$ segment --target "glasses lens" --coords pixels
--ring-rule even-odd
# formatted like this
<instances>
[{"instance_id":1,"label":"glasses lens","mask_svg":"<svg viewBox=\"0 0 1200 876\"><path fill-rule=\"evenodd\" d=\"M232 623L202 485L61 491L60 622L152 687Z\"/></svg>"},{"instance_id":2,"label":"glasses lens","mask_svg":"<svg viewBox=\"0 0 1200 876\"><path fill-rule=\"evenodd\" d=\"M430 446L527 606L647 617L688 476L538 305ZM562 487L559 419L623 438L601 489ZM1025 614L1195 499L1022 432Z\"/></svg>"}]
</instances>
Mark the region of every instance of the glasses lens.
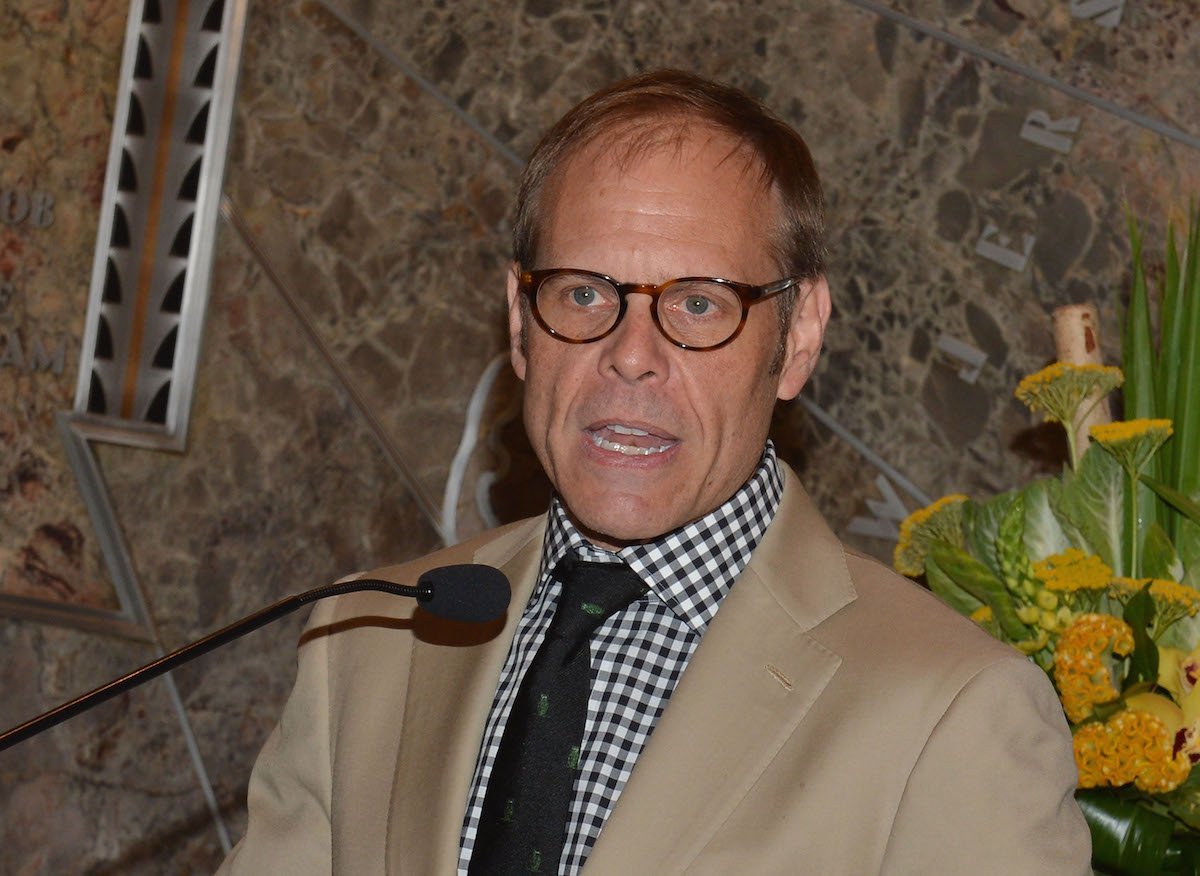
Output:
<instances>
[{"instance_id":1,"label":"glasses lens","mask_svg":"<svg viewBox=\"0 0 1200 876\"><path fill-rule=\"evenodd\" d=\"M620 300L616 290L611 284L595 276L582 273L566 272L547 276L537 289L536 305L541 318L555 333L572 340L589 340L605 333L616 322L620 309Z\"/></svg>"},{"instance_id":2,"label":"glasses lens","mask_svg":"<svg viewBox=\"0 0 1200 876\"><path fill-rule=\"evenodd\" d=\"M658 303L658 315L663 328L672 340L691 347L710 347L724 342L736 332L742 318L743 306L741 299L733 290L719 283L707 281L684 281L671 284L662 294Z\"/></svg>"}]
</instances>

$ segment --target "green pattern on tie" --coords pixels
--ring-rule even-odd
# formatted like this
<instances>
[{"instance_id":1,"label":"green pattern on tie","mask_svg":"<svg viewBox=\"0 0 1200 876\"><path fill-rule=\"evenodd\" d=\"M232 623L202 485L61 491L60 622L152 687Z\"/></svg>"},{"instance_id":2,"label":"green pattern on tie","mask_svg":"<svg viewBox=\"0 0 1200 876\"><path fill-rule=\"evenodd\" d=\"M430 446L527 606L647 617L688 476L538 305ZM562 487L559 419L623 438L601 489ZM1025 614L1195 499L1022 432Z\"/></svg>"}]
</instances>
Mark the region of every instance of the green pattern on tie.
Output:
<instances>
[{"instance_id":1,"label":"green pattern on tie","mask_svg":"<svg viewBox=\"0 0 1200 876\"><path fill-rule=\"evenodd\" d=\"M528 872L557 873L563 854L574 784L579 771L591 681L590 638L604 621L646 592L645 584L623 563L607 564L581 561L572 557L562 560L550 575L563 584L557 607L541 644L527 666L512 704L487 784L469 866L469 876L516 876Z\"/></svg>"}]
</instances>

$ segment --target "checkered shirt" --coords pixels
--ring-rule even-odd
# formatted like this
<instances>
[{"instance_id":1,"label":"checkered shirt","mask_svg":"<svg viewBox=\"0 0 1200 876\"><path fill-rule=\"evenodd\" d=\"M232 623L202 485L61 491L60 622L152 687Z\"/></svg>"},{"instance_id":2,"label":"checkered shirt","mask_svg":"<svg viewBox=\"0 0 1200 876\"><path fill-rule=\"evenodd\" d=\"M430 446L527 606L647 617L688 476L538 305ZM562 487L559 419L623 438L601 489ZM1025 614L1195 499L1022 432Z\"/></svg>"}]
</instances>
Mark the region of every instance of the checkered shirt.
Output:
<instances>
[{"instance_id":1,"label":"checkered shirt","mask_svg":"<svg viewBox=\"0 0 1200 876\"><path fill-rule=\"evenodd\" d=\"M557 497L551 503L538 581L519 622L507 656L484 731L460 839L459 874L467 873L488 783L510 710L526 669L541 644L552 617L562 585L549 574L568 552L590 561L625 562L648 584L649 593L606 620L591 638L591 687L584 736L559 873L576 875L583 866L640 753L706 629L773 518L782 494L782 478L773 445L768 442L756 471L734 496L704 517L653 542L628 546L614 553L595 547L576 530Z\"/></svg>"}]
</instances>

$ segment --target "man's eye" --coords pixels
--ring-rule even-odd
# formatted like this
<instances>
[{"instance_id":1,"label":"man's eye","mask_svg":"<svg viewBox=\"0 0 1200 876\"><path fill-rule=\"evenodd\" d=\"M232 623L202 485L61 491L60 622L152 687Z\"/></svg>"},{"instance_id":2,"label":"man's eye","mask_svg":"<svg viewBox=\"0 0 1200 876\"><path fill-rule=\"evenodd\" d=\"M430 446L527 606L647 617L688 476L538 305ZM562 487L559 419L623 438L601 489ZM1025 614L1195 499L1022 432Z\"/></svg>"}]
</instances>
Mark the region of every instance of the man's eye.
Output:
<instances>
[{"instance_id":1,"label":"man's eye","mask_svg":"<svg viewBox=\"0 0 1200 876\"><path fill-rule=\"evenodd\" d=\"M584 307L590 306L596 303L599 298L599 294L595 288L588 286L582 286L572 289L570 295L574 304Z\"/></svg>"},{"instance_id":2,"label":"man's eye","mask_svg":"<svg viewBox=\"0 0 1200 876\"><path fill-rule=\"evenodd\" d=\"M707 314L714 308L713 302L709 299L700 295L691 295L686 298L684 302L684 308L689 315L700 316Z\"/></svg>"}]
</instances>

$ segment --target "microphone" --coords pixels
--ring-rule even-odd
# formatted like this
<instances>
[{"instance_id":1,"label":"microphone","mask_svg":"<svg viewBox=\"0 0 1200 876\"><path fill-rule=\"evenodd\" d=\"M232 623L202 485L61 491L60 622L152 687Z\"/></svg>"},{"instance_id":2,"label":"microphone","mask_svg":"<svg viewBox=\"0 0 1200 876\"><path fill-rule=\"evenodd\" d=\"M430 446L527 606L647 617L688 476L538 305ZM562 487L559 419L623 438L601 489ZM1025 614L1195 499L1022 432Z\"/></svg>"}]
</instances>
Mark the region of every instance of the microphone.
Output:
<instances>
[{"instance_id":1,"label":"microphone","mask_svg":"<svg viewBox=\"0 0 1200 876\"><path fill-rule=\"evenodd\" d=\"M510 585L505 575L493 567L477 564L460 564L431 569L420 576L415 587L377 579L357 579L319 587L284 599L183 647L39 716L0 734L0 752L64 721L288 614L302 606L328 597L369 590L416 598L423 611L450 621L473 623L488 623L502 616L510 601Z\"/></svg>"},{"instance_id":2,"label":"microphone","mask_svg":"<svg viewBox=\"0 0 1200 876\"><path fill-rule=\"evenodd\" d=\"M493 567L477 564L460 564L436 568L419 577L417 599L424 610L441 618L470 623L486 623L498 618L505 612L510 599L510 585L505 575Z\"/></svg>"}]
</instances>

